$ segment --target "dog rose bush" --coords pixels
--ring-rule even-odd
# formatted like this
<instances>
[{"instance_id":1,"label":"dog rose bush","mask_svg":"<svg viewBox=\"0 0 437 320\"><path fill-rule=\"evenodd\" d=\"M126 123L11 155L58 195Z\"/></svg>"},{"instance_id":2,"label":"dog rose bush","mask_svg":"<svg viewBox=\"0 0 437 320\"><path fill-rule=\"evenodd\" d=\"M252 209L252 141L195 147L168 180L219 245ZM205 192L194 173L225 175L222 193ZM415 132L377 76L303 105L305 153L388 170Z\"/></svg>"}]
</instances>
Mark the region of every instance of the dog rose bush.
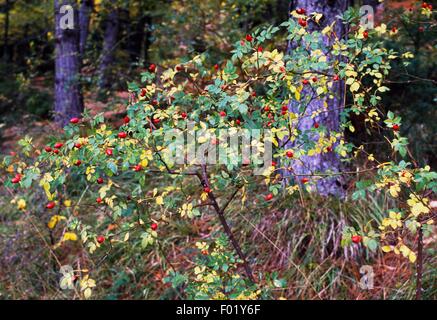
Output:
<instances>
[{"instance_id":1,"label":"dog rose bush","mask_svg":"<svg viewBox=\"0 0 437 320\"><path fill-rule=\"evenodd\" d=\"M307 15L294 12L291 18L278 27L273 26L258 30L236 43L230 60L213 65L205 65L206 58L202 55L168 69L153 64L142 75L140 83L129 83L130 98L122 125L114 127L105 120L102 114L92 117L86 112L81 119L72 119L63 136L50 137L45 148L37 149L29 136L20 141L20 154L3 157L2 166L9 178L4 185L16 194L39 188L44 192L45 202L25 201L14 195L17 206L24 212L23 219L43 219L56 241L50 249L57 250L68 243L78 243L81 251L104 258L113 252L132 247L139 251L160 248L163 233L179 220L194 220L208 209L215 212L225 234L212 249L205 242L197 245L202 253L193 274L170 269L171 261L166 261L167 278L175 287L188 283L187 293L193 298L259 298L263 275L255 275L225 216L226 209L231 202L242 204L253 203L266 210L285 194L315 192L318 180L341 174L359 176L352 198L358 200L372 193L382 193L394 200L383 221L370 221L365 231L349 226L343 232L343 244L361 243L370 250L394 251L415 262L417 257L414 247L407 243L407 234L422 230L427 235L433 222L429 196L436 188L436 174L427 167L421 168L408 161L407 139L400 134L401 118L390 112L386 115L381 112L382 94L389 90L384 81L390 70L391 61L402 60L407 64L409 53L386 50L378 38L380 30L365 30L356 23L357 18L349 13L350 32L345 39L339 39L330 26L318 31L310 31L301 19L318 24L319 15ZM315 118L318 112L332 113L327 102L324 110L308 113L306 107L311 99L330 100L335 85L345 86L348 104L341 112L341 125L339 131L329 131L323 122L303 131L296 126L302 118ZM349 119L351 114L360 116L367 129L382 131L392 152L391 160L368 153L365 147L347 141L343 132L356 130ZM293 167L302 157L334 152L344 163L344 172L317 172L304 176L294 174ZM81 280L73 283L85 298L90 297L97 283L93 280L93 272L101 263L68 272L71 277ZM231 146L231 138L255 130L261 134L245 144L252 150L248 158ZM220 148L221 163L211 164L187 157L185 151L191 147L200 148L205 156ZM294 48L285 52L274 47L274 38L285 33ZM224 293L218 289L223 282L230 287L236 283L238 289ZM356 165L356 159L363 156L368 159L366 167ZM272 149L272 158L266 156L269 144ZM185 136L182 146L174 142ZM174 160L178 157L184 159L184 165ZM330 44L320 40L328 36ZM277 278L273 283L283 285Z\"/></svg>"}]
</instances>

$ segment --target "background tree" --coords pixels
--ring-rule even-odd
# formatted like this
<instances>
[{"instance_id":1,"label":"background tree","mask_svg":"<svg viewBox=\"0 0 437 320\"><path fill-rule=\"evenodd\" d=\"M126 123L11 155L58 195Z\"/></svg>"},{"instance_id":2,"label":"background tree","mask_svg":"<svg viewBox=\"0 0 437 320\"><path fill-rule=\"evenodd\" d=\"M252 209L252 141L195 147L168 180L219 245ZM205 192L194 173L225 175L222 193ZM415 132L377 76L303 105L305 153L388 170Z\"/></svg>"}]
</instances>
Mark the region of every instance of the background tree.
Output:
<instances>
[{"instance_id":1,"label":"background tree","mask_svg":"<svg viewBox=\"0 0 437 320\"><path fill-rule=\"evenodd\" d=\"M133 64L133 66L138 66L138 63L144 62L149 63L149 53L150 47L153 41L153 32L157 25L163 22L163 15L169 7L169 3L164 2L160 3L148 0L150 1L131 1L129 7L129 21L127 21L128 28L127 43L127 50L129 54L129 59Z\"/></svg>"},{"instance_id":2,"label":"background tree","mask_svg":"<svg viewBox=\"0 0 437 320\"><path fill-rule=\"evenodd\" d=\"M108 88L110 79L110 67L114 60L116 44L117 44L117 39L119 28L119 10L116 0L113 0L108 3L107 12L104 23L105 27L105 31L104 35L103 44L98 73L99 80L98 84L100 89L103 90Z\"/></svg>"},{"instance_id":3,"label":"background tree","mask_svg":"<svg viewBox=\"0 0 437 320\"><path fill-rule=\"evenodd\" d=\"M78 22L78 9L77 2L72 0L54 0L55 16L55 40L56 44L55 53L55 105L54 110L56 123L62 126L68 123L69 119L80 116L84 109L83 101L80 82L80 71L81 63L79 51L79 44L80 30ZM73 20L74 18L74 27L71 29L64 28L61 24L61 17L62 19L61 8L63 5L69 5L74 11Z\"/></svg>"},{"instance_id":4,"label":"background tree","mask_svg":"<svg viewBox=\"0 0 437 320\"><path fill-rule=\"evenodd\" d=\"M7 62L8 58L8 48L9 32L10 12L11 9L14 2L10 0L7 0L1 8L2 12L4 12L5 16L4 30L3 43L3 59L5 63Z\"/></svg>"},{"instance_id":5,"label":"background tree","mask_svg":"<svg viewBox=\"0 0 437 320\"><path fill-rule=\"evenodd\" d=\"M328 132L338 132L340 129L340 113L344 106L345 93L344 88L344 84L341 80L333 83L332 94L332 99L326 100L317 98L317 94L313 90L310 85L305 86L302 95L306 102L306 109L308 114L325 110L330 111L319 113L315 118L309 117L304 118L298 123L297 130L308 132L308 137L309 141L319 139L317 135L311 133L311 129L315 126L324 126ZM308 20L308 27L310 30L321 29L335 23L333 28L337 37L341 38L345 33L346 27L338 18L349 6L349 1L311 0L297 0L291 2L291 9L303 8L307 14L315 12L323 14L321 21L317 24L312 21ZM329 152L311 156L304 156L298 161L294 161L292 166L295 174L306 174L323 173L328 171L335 172L340 172L340 156L334 152ZM320 195L337 195L341 196L344 193L341 181L337 178L330 178L320 179L317 185L318 191ZM328 44L333 40L325 35L321 41ZM290 41L288 50L293 50L296 44ZM328 54L328 59L334 61L334 58ZM307 143L308 141L298 141L297 144L302 143ZM296 109L296 106L290 105L291 109Z\"/></svg>"},{"instance_id":6,"label":"background tree","mask_svg":"<svg viewBox=\"0 0 437 320\"><path fill-rule=\"evenodd\" d=\"M85 52L87 37L88 39L90 20L94 5L94 0L82 0L81 5L79 11L79 16L80 34L79 51L82 58Z\"/></svg>"}]
</instances>

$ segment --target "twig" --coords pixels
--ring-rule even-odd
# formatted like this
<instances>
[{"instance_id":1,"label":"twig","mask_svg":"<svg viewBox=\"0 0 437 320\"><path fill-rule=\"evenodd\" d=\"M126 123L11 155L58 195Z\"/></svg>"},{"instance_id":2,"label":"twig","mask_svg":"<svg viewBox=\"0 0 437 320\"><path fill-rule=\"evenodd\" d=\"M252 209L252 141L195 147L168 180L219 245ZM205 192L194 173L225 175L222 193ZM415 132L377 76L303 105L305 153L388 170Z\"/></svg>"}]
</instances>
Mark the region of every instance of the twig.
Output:
<instances>
[{"instance_id":1,"label":"twig","mask_svg":"<svg viewBox=\"0 0 437 320\"><path fill-rule=\"evenodd\" d=\"M422 298L422 289L423 267L423 231L421 226L418 231L417 248L417 252L416 273L417 271L416 278L416 300L421 300Z\"/></svg>"},{"instance_id":2,"label":"twig","mask_svg":"<svg viewBox=\"0 0 437 320\"><path fill-rule=\"evenodd\" d=\"M235 250L240 258L243 262L243 266L245 270L247 276L252 282L256 282L251 268L248 262L246 257L237 241L236 240L227 222L223 211L218 204L213 192L209 192L208 196L211 201L225 232ZM202 174L198 173L198 177L201 182L203 186L209 186L209 184L206 165L202 165Z\"/></svg>"}]
</instances>

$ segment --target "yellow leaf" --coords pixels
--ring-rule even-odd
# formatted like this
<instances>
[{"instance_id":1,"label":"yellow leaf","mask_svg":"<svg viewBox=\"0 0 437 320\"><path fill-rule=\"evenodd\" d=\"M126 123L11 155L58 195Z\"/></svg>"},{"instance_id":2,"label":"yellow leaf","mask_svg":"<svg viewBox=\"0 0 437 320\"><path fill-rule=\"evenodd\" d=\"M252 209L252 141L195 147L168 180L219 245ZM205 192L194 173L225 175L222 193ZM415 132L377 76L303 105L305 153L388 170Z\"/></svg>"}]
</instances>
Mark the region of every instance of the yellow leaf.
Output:
<instances>
[{"instance_id":1,"label":"yellow leaf","mask_svg":"<svg viewBox=\"0 0 437 320\"><path fill-rule=\"evenodd\" d=\"M26 208L26 201L23 199L19 199L17 203L17 206L18 210L25 210Z\"/></svg>"},{"instance_id":2,"label":"yellow leaf","mask_svg":"<svg viewBox=\"0 0 437 320\"><path fill-rule=\"evenodd\" d=\"M389 189L389 193L390 193L392 197L397 198L399 194L399 193L401 190L399 184L394 184L392 185L391 185Z\"/></svg>"},{"instance_id":3,"label":"yellow leaf","mask_svg":"<svg viewBox=\"0 0 437 320\"><path fill-rule=\"evenodd\" d=\"M317 95L322 95L324 92L324 88L322 87L318 87L316 91Z\"/></svg>"},{"instance_id":4,"label":"yellow leaf","mask_svg":"<svg viewBox=\"0 0 437 320\"><path fill-rule=\"evenodd\" d=\"M331 26L327 26L322 30L322 34L325 35L331 32Z\"/></svg>"},{"instance_id":5,"label":"yellow leaf","mask_svg":"<svg viewBox=\"0 0 437 320\"><path fill-rule=\"evenodd\" d=\"M411 251L407 246L403 245L401 245L399 249L399 250L402 254L405 257L410 256L408 255L412 252Z\"/></svg>"},{"instance_id":6,"label":"yellow leaf","mask_svg":"<svg viewBox=\"0 0 437 320\"><path fill-rule=\"evenodd\" d=\"M48 223L48 228L50 229L54 229L58 223L62 220L66 220L67 219L63 216L57 215L53 215L55 216L52 216ZM64 236L65 238L65 235Z\"/></svg>"},{"instance_id":7,"label":"yellow leaf","mask_svg":"<svg viewBox=\"0 0 437 320\"><path fill-rule=\"evenodd\" d=\"M102 198L105 198L107 193L111 188L111 184L107 184L109 185L106 185L100 188L98 192L99 192L99 196Z\"/></svg>"},{"instance_id":8,"label":"yellow leaf","mask_svg":"<svg viewBox=\"0 0 437 320\"><path fill-rule=\"evenodd\" d=\"M64 203L65 207L71 207L71 200L65 200Z\"/></svg>"},{"instance_id":9,"label":"yellow leaf","mask_svg":"<svg viewBox=\"0 0 437 320\"><path fill-rule=\"evenodd\" d=\"M114 195L109 198L104 198L105 203L111 208L113 208L114 204L114 199L116 198Z\"/></svg>"},{"instance_id":10,"label":"yellow leaf","mask_svg":"<svg viewBox=\"0 0 437 320\"><path fill-rule=\"evenodd\" d=\"M201 144L206 143L204 142L208 141L207 137L203 136L202 136L198 138L198 142Z\"/></svg>"},{"instance_id":11,"label":"yellow leaf","mask_svg":"<svg viewBox=\"0 0 437 320\"><path fill-rule=\"evenodd\" d=\"M320 20L323 16L323 14L319 13L314 13L313 17L317 24L318 23L319 23Z\"/></svg>"},{"instance_id":12,"label":"yellow leaf","mask_svg":"<svg viewBox=\"0 0 437 320\"><path fill-rule=\"evenodd\" d=\"M415 253L414 252L410 252L409 256L408 257L411 263L414 263L415 262L417 258Z\"/></svg>"},{"instance_id":13,"label":"yellow leaf","mask_svg":"<svg viewBox=\"0 0 437 320\"><path fill-rule=\"evenodd\" d=\"M360 86L359 82L354 82L350 87L350 91L353 92L355 92L359 90Z\"/></svg>"},{"instance_id":14,"label":"yellow leaf","mask_svg":"<svg viewBox=\"0 0 437 320\"><path fill-rule=\"evenodd\" d=\"M66 232L63 237L62 241L77 241L77 239L78 239L76 234L72 232Z\"/></svg>"},{"instance_id":15,"label":"yellow leaf","mask_svg":"<svg viewBox=\"0 0 437 320\"><path fill-rule=\"evenodd\" d=\"M84 295L85 299L89 299L90 298L92 294L92 290L90 288L86 288L84 291Z\"/></svg>"},{"instance_id":16,"label":"yellow leaf","mask_svg":"<svg viewBox=\"0 0 437 320\"><path fill-rule=\"evenodd\" d=\"M392 251L392 250L391 246L384 246L380 249L382 249L382 251L387 253L388 252Z\"/></svg>"},{"instance_id":17,"label":"yellow leaf","mask_svg":"<svg viewBox=\"0 0 437 320\"><path fill-rule=\"evenodd\" d=\"M301 97L300 92L299 90L296 90L295 95L295 99L298 101L300 101Z\"/></svg>"},{"instance_id":18,"label":"yellow leaf","mask_svg":"<svg viewBox=\"0 0 437 320\"><path fill-rule=\"evenodd\" d=\"M277 148L279 146L278 141L273 137L271 137L271 141Z\"/></svg>"},{"instance_id":19,"label":"yellow leaf","mask_svg":"<svg viewBox=\"0 0 437 320\"><path fill-rule=\"evenodd\" d=\"M147 167L148 163L148 160L147 159L143 159L140 163L141 166L143 167Z\"/></svg>"},{"instance_id":20,"label":"yellow leaf","mask_svg":"<svg viewBox=\"0 0 437 320\"><path fill-rule=\"evenodd\" d=\"M345 71L345 75L348 77L356 77L358 75L357 72L356 72L352 69L353 70L349 70Z\"/></svg>"},{"instance_id":21,"label":"yellow leaf","mask_svg":"<svg viewBox=\"0 0 437 320\"><path fill-rule=\"evenodd\" d=\"M164 200L162 196L158 196L156 199L156 204L161 205L163 205L164 204Z\"/></svg>"},{"instance_id":22,"label":"yellow leaf","mask_svg":"<svg viewBox=\"0 0 437 320\"><path fill-rule=\"evenodd\" d=\"M95 168L91 166L89 167L87 167L86 171L86 175L90 175L94 173L95 173Z\"/></svg>"},{"instance_id":23,"label":"yellow leaf","mask_svg":"<svg viewBox=\"0 0 437 320\"><path fill-rule=\"evenodd\" d=\"M202 201L206 201L204 200L208 199L208 193L204 192L202 192L201 197L200 197Z\"/></svg>"}]
</instances>

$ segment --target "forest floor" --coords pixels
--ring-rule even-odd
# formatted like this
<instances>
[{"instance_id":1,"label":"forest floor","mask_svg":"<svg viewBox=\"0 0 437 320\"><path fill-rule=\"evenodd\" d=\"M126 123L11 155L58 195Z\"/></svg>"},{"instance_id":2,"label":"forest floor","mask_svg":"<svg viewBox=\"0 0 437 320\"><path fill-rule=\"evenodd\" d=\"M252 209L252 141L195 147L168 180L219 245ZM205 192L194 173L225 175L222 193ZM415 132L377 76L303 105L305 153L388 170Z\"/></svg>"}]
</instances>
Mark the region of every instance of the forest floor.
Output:
<instances>
[{"instance_id":1,"label":"forest floor","mask_svg":"<svg viewBox=\"0 0 437 320\"><path fill-rule=\"evenodd\" d=\"M16 144L18 140L27 135L33 138L34 146L43 146L47 137L57 132L61 134L61 130L51 120L45 119L39 119L29 114L23 114L8 123L4 124L0 131L0 154L6 154L16 149ZM120 125L126 108L126 102L129 98L129 93L125 91L119 91L105 103L97 100L96 96L89 93L84 95L84 99L85 109L92 115L103 113L105 119L116 126ZM42 80L35 79L32 87L41 92L48 89L42 85Z\"/></svg>"}]
</instances>

